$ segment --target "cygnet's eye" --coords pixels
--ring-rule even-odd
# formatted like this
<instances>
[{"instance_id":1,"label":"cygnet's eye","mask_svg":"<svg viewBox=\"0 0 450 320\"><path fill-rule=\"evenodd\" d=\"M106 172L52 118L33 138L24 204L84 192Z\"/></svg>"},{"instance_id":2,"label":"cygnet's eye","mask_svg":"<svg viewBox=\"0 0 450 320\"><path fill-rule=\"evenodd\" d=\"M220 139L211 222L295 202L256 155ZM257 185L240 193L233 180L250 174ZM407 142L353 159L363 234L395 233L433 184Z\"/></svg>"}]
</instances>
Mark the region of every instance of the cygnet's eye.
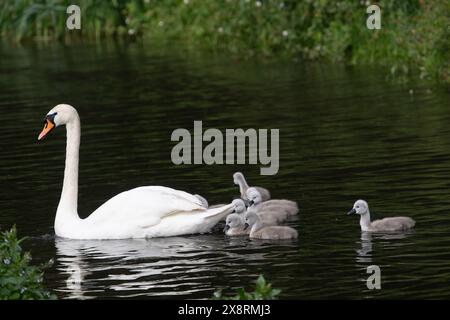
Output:
<instances>
[{"instance_id":1,"label":"cygnet's eye","mask_svg":"<svg viewBox=\"0 0 450 320\"><path fill-rule=\"evenodd\" d=\"M357 209L359 209L359 206L356 206Z\"/></svg>"}]
</instances>

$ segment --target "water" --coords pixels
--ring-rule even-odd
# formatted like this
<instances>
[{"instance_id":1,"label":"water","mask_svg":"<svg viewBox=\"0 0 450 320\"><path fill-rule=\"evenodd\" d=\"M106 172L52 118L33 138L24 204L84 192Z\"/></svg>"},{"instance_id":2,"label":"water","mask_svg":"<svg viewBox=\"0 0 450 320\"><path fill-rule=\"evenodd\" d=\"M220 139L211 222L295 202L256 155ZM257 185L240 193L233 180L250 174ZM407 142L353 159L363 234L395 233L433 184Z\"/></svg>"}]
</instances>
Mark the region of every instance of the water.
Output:
<instances>
[{"instance_id":1,"label":"water","mask_svg":"<svg viewBox=\"0 0 450 320\"><path fill-rule=\"evenodd\" d=\"M423 84L402 85L386 81L383 74L374 69L291 62L268 63L188 54L177 48L154 48L137 44L123 45L18 47L0 46L0 105L2 124L0 128L0 225L4 228L16 224L21 236L31 236L24 244L37 263L53 258L56 264L46 272L46 283L61 298L210 298L215 289L246 287L261 273L277 288L283 289L281 298L311 299L324 298L450 298L450 201L448 195L450 184L450 129L449 94L444 89ZM53 220L61 189L64 165L65 133L59 128L43 143L36 142L44 116L55 104L64 102L76 105L82 119L79 212L83 218L116 193L142 185L164 185L204 195L212 204L228 202L239 193L232 180L232 172L239 170L245 172L251 184L269 187L274 197L297 200L301 208L299 218L288 223L299 231L299 241L267 242L225 238L219 228L212 234L161 239L106 241L77 241L54 238ZM280 170L277 176L259 176L259 165L174 166L170 161L170 133L177 128L193 129L193 120L203 120L203 128L280 128ZM409 215L417 221L416 231L395 235L361 234L357 217L344 215L358 197L368 200L374 218L395 215ZM365 282L367 265L379 265L382 272L382 290L368 290Z\"/></svg>"}]
</instances>

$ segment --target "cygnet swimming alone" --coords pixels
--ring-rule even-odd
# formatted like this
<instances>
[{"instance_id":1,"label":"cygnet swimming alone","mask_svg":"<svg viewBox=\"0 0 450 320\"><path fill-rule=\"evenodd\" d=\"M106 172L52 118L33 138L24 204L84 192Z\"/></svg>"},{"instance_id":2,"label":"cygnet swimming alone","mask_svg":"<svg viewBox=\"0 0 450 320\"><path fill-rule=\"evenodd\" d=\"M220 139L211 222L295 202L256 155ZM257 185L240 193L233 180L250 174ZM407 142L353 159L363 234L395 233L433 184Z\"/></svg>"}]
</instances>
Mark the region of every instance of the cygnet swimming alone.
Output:
<instances>
[{"instance_id":1,"label":"cygnet swimming alone","mask_svg":"<svg viewBox=\"0 0 450 320\"><path fill-rule=\"evenodd\" d=\"M405 231L414 227L416 222L411 218L402 216L385 218L371 222L369 207L367 202L363 200L357 200L354 204L352 209L347 213L348 215L355 214L360 215L360 225L362 231L373 232L386 232Z\"/></svg>"}]
</instances>

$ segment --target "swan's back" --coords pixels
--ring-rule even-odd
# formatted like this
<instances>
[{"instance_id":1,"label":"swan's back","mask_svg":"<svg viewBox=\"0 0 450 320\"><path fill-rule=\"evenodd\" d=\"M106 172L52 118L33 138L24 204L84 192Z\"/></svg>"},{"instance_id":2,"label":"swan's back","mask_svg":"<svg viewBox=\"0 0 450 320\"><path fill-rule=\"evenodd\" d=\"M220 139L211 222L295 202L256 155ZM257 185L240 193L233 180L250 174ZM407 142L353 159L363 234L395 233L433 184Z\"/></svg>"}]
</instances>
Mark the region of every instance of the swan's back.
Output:
<instances>
[{"instance_id":1,"label":"swan's back","mask_svg":"<svg viewBox=\"0 0 450 320\"><path fill-rule=\"evenodd\" d=\"M118 194L104 203L87 218L87 220L96 221L104 219L108 221L116 219L134 220L134 221L142 219L145 220L151 217L160 218L173 213L180 212L187 212L196 210L205 211L200 199L186 192L177 190L171 188L158 186L147 186L143 187L138 187Z\"/></svg>"},{"instance_id":2,"label":"swan's back","mask_svg":"<svg viewBox=\"0 0 450 320\"><path fill-rule=\"evenodd\" d=\"M260 194L263 202L266 201L270 200L271 196L271 195L268 189L261 187L254 187Z\"/></svg>"},{"instance_id":3,"label":"swan's back","mask_svg":"<svg viewBox=\"0 0 450 320\"><path fill-rule=\"evenodd\" d=\"M292 216L297 214L299 210L296 202L289 200L275 199L277 200L271 200L260 203L259 204L255 206L255 208L258 212L263 211L270 211L285 212L287 215Z\"/></svg>"},{"instance_id":4,"label":"swan's back","mask_svg":"<svg viewBox=\"0 0 450 320\"><path fill-rule=\"evenodd\" d=\"M194 194L195 197L199 199L203 206L204 207L207 209L208 207L209 209L209 204L207 200L203 196L196 194Z\"/></svg>"},{"instance_id":5,"label":"swan's back","mask_svg":"<svg viewBox=\"0 0 450 320\"><path fill-rule=\"evenodd\" d=\"M298 238L298 231L290 227L284 226L266 226L256 231L252 231L250 234L250 238L256 239L273 240L295 239Z\"/></svg>"},{"instance_id":6,"label":"swan's back","mask_svg":"<svg viewBox=\"0 0 450 320\"><path fill-rule=\"evenodd\" d=\"M279 209L281 208L274 208L270 209L266 209L258 211L257 213L263 223L270 226L277 225L283 222L288 219L289 215L286 211L282 210Z\"/></svg>"},{"instance_id":7,"label":"swan's back","mask_svg":"<svg viewBox=\"0 0 450 320\"><path fill-rule=\"evenodd\" d=\"M371 224L371 229L374 231L381 231L379 232L385 231L389 232L390 231L404 231L413 228L415 225L415 221L412 219L408 217L398 216L400 217L391 217L373 221Z\"/></svg>"},{"instance_id":8,"label":"swan's back","mask_svg":"<svg viewBox=\"0 0 450 320\"><path fill-rule=\"evenodd\" d=\"M84 229L71 237L78 238L110 239L156 237L209 232L222 218L231 212L233 208L231 204L220 208L208 209L204 208L198 198L188 193L164 187L149 186L136 188L119 194L107 201L86 219Z\"/></svg>"}]
</instances>

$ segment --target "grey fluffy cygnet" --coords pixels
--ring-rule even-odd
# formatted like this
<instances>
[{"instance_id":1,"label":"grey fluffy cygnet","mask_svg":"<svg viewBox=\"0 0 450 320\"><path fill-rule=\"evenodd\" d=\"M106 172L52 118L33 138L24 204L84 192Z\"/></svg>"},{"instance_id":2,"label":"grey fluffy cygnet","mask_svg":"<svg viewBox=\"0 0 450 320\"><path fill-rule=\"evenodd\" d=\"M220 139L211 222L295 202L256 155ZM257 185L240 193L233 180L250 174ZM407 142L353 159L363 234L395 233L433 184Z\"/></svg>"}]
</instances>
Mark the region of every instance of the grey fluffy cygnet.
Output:
<instances>
[{"instance_id":1,"label":"grey fluffy cygnet","mask_svg":"<svg viewBox=\"0 0 450 320\"><path fill-rule=\"evenodd\" d=\"M232 213L227 216L224 231L227 236L240 236L247 235L250 233L250 229L246 228L245 229L244 215L242 214Z\"/></svg>"},{"instance_id":2,"label":"grey fluffy cygnet","mask_svg":"<svg viewBox=\"0 0 450 320\"><path fill-rule=\"evenodd\" d=\"M257 212L257 213L260 217L262 221L265 225L276 225L285 220L286 220L287 216L286 214L274 212L272 211L263 211L261 212ZM240 215L243 220L244 218L244 214L249 211L251 211L251 209L246 207L244 200L240 199L237 199L233 200L232 204L234 204L234 209L232 212Z\"/></svg>"},{"instance_id":3,"label":"grey fluffy cygnet","mask_svg":"<svg viewBox=\"0 0 450 320\"><path fill-rule=\"evenodd\" d=\"M243 214L245 213L247 208L246 207L244 200L240 199L234 199L232 202L233 206L234 204L234 208L232 212L233 213L239 214Z\"/></svg>"},{"instance_id":4,"label":"grey fluffy cygnet","mask_svg":"<svg viewBox=\"0 0 450 320\"><path fill-rule=\"evenodd\" d=\"M250 187L247 191L247 197L249 201L250 208L257 212L268 211L278 212L287 216L292 216L297 214L299 210L296 202L294 201L283 199L274 199L266 201L263 201L261 194L256 188Z\"/></svg>"},{"instance_id":5,"label":"grey fluffy cygnet","mask_svg":"<svg viewBox=\"0 0 450 320\"><path fill-rule=\"evenodd\" d=\"M414 227L416 222L411 218L402 216L385 218L371 222L369 207L367 202L363 200L357 200L354 204L352 209L347 213L348 215L355 214L360 215L360 225L362 231L373 232L386 232L405 231Z\"/></svg>"},{"instance_id":6,"label":"grey fluffy cygnet","mask_svg":"<svg viewBox=\"0 0 450 320\"><path fill-rule=\"evenodd\" d=\"M240 172L236 172L233 176L234 183L235 185L239 185L240 190L241 198L245 200L248 200L247 195L247 190L250 188L245 179L244 175ZM266 188L258 187L252 187L259 191L264 202L271 198L270 192Z\"/></svg>"},{"instance_id":7,"label":"grey fluffy cygnet","mask_svg":"<svg viewBox=\"0 0 450 320\"><path fill-rule=\"evenodd\" d=\"M245 214L245 224L244 231L250 227L251 227L249 237L253 239L275 240L292 239L296 239L298 236L298 232L294 229L290 227L284 226L266 226L261 220L259 215L254 212L250 211Z\"/></svg>"}]
</instances>

